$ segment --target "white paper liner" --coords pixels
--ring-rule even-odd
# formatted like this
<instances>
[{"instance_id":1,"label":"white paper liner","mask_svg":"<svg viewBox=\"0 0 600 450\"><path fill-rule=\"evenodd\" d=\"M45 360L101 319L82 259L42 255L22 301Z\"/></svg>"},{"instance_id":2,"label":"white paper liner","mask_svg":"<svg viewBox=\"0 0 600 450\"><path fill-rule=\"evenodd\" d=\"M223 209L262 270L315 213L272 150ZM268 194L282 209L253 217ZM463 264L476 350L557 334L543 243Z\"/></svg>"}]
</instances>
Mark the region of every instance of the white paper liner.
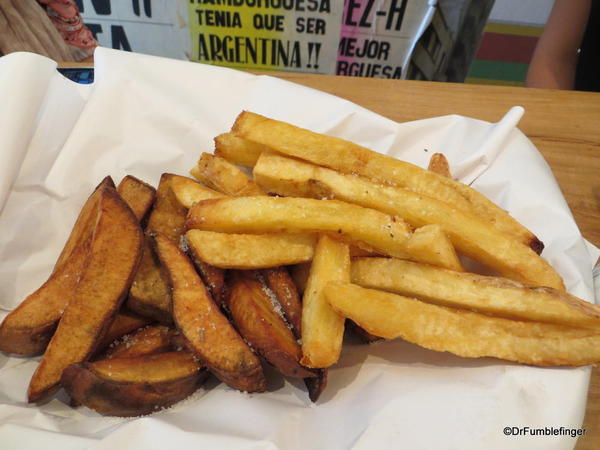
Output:
<instances>
[{"instance_id":1,"label":"white paper liner","mask_svg":"<svg viewBox=\"0 0 600 450\"><path fill-rule=\"evenodd\" d=\"M547 244L543 254L561 273L570 292L593 302L592 268L600 252L583 240L550 170L530 141L515 127L524 110L514 107L496 125L455 115L398 124L337 97L266 76L256 76L226 69L98 48L95 59L96 81L92 86L78 86L47 69L55 67L47 59L26 53L0 59L0 91L20 100L10 104L14 114L9 114L6 104L0 104L0 122L2 153L0 200L6 200L0 212L0 308L9 311L46 279L82 204L96 184L109 173L117 181L129 173L156 185L162 172L187 174L202 151L212 151L212 138L228 129L242 108L352 141L425 167L433 151L446 154L454 174L484 193L531 229ZM542 369L515 365L492 359L469 360L426 350L398 340L369 346L350 343L344 347L342 358L329 375L329 385L318 404L312 406L302 382L273 380L272 392L258 395L242 394L218 384L167 410L142 419L104 418L84 408L70 409L62 396L41 407L26 404L26 387L38 360L0 356L0 438L3 448L51 448L142 449L201 446L208 448L254 449L435 448L572 448L576 440L568 436L503 436L504 426L555 427L578 428L582 423L590 369ZM23 93L33 84L36 88L36 97Z\"/></svg>"}]
</instances>

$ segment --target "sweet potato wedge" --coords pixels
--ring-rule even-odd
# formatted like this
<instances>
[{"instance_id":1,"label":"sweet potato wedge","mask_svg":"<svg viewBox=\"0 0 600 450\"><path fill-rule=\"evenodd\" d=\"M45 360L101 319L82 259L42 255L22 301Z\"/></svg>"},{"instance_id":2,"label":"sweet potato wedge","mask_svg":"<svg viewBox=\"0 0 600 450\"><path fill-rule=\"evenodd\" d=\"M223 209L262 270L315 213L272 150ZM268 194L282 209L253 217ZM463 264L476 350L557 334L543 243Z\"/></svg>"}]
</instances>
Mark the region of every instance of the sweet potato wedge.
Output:
<instances>
[{"instance_id":1,"label":"sweet potato wedge","mask_svg":"<svg viewBox=\"0 0 600 450\"><path fill-rule=\"evenodd\" d=\"M280 372L284 375L292 377L304 378L316 376L312 371L302 366L299 362L302 355L301 347L284 320L281 307L252 272L235 271L230 274L229 285L226 296L226 303L235 327L248 343L262 356Z\"/></svg>"},{"instance_id":2,"label":"sweet potato wedge","mask_svg":"<svg viewBox=\"0 0 600 450\"><path fill-rule=\"evenodd\" d=\"M265 391L266 382L260 361L222 313L209 294L203 282L195 270L191 261L175 242L158 233L154 238L155 247L172 289L173 307L173 316L175 324L189 342L189 347L204 361L211 372L230 387L244 391L253 392Z\"/></svg>"},{"instance_id":3,"label":"sweet potato wedge","mask_svg":"<svg viewBox=\"0 0 600 450\"><path fill-rule=\"evenodd\" d=\"M111 178L107 176L90 196L84 205L69 237L49 278L43 285L30 295L14 310L8 314L0 326L0 350L9 353L24 355L34 355L43 353L55 330L72 293L76 286L84 268L98 211L99 201L105 188L110 187L115 188Z\"/></svg>"},{"instance_id":4,"label":"sweet potato wedge","mask_svg":"<svg viewBox=\"0 0 600 450\"><path fill-rule=\"evenodd\" d=\"M170 352L161 354L130 358L104 360L91 363L79 363L68 366L62 374L61 383L74 401L96 411L101 414L122 417L146 415L168 407L185 398L197 390L208 374L190 352Z\"/></svg>"},{"instance_id":5,"label":"sweet potato wedge","mask_svg":"<svg viewBox=\"0 0 600 450\"><path fill-rule=\"evenodd\" d=\"M150 185L130 175L128 175L122 179L117 188L117 191L130 207L140 222L142 223L151 209L155 199L156 193L156 189Z\"/></svg>"},{"instance_id":6,"label":"sweet potato wedge","mask_svg":"<svg viewBox=\"0 0 600 450\"><path fill-rule=\"evenodd\" d=\"M138 221L132 211L113 188L103 187L99 203L99 211L90 248L90 253L80 281L68 302L57 329L49 343L41 363L37 368L31 380L28 391L29 402L36 402L45 399L59 388L59 383L63 370L71 364L85 361L93 354L106 331L110 326L132 282L140 257L143 234Z\"/></svg>"}]
</instances>

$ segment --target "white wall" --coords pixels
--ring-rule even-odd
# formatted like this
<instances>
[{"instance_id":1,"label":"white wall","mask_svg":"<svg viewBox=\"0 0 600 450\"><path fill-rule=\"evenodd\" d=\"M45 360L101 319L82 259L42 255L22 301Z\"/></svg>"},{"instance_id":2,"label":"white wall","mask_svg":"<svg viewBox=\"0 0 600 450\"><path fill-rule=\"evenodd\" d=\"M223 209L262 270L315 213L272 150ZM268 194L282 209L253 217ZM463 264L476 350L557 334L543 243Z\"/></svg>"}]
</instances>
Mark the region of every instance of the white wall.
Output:
<instances>
[{"instance_id":1,"label":"white wall","mask_svg":"<svg viewBox=\"0 0 600 450\"><path fill-rule=\"evenodd\" d=\"M544 25L553 6L554 0L496 0L488 21L498 23L511 23L527 25L536 25L540 26Z\"/></svg>"}]
</instances>

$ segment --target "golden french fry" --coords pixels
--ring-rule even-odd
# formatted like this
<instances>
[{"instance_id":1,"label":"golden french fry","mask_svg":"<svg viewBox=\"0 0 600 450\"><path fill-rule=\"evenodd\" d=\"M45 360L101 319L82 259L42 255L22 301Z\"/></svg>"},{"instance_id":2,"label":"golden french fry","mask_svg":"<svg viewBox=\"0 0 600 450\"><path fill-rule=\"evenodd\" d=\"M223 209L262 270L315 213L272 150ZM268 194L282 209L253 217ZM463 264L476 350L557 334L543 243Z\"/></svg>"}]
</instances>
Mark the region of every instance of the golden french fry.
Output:
<instances>
[{"instance_id":1,"label":"golden french fry","mask_svg":"<svg viewBox=\"0 0 600 450\"><path fill-rule=\"evenodd\" d=\"M197 230L189 230L185 236L190 248L199 259L216 267L234 269L254 269L274 267L282 265L294 264L311 260L313 256L316 239L315 234L305 233L294 234L286 233L262 234L236 234Z\"/></svg>"},{"instance_id":2,"label":"golden french fry","mask_svg":"<svg viewBox=\"0 0 600 450\"><path fill-rule=\"evenodd\" d=\"M468 273L459 273L428 265L395 259L373 258L356 258L352 265L352 282L365 287L383 290L420 299L445 306L468 309L509 318L553 323L600 330L600 308L566 293L549 288L531 288L503 278L484 276Z\"/></svg>"},{"instance_id":3,"label":"golden french fry","mask_svg":"<svg viewBox=\"0 0 600 450\"><path fill-rule=\"evenodd\" d=\"M464 310L459 310L430 304L414 299L381 291L363 288L352 284L330 283L324 289L326 299L339 314L353 320L370 333L389 339L400 338L432 350L449 352L459 356L475 358L480 357L492 357L539 366L581 366L600 362L600 335L590 330L552 324L521 321L495 317Z\"/></svg>"},{"instance_id":4,"label":"golden french fry","mask_svg":"<svg viewBox=\"0 0 600 450\"><path fill-rule=\"evenodd\" d=\"M302 198L260 197L244 197L208 200L194 204L189 211L187 223L188 229L198 229L223 232L258 233L276 232L299 233L329 233L341 239L346 239L357 245L364 243L380 252L393 256L406 257L405 243L410 235L409 227L399 218L387 215L375 210L333 200L328 201Z\"/></svg>"},{"instance_id":5,"label":"golden french fry","mask_svg":"<svg viewBox=\"0 0 600 450\"><path fill-rule=\"evenodd\" d=\"M334 281L341 282L350 282L350 258L348 245L324 235L319 238L303 297L302 322L302 350L303 356L301 362L305 366L315 368L324 368L336 363L340 355L344 331L344 318L334 311L325 299L323 290L327 284Z\"/></svg>"},{"instance_id":6,"label":"golden french fry","mask_svg":"<svg viewBox=\"0 0 600 450\"><path fill-rule=\"evenodd\" d=\"M179 203L186 208L190 208L192 204L198 201L214 198L221 198L226 196L212 189L207 187L188 177L174 176L171 180L171 188Z\"/></svg>"},{"instance_id":7,"label":"golden french fry","mask_svg":"<svg viewBox=\"0 0 600 450\"><path fill-rule=\"evenodd\" d=\"M431 157L429 162L428 169L430 171L447 178L452 178L447 158L441 153L434 153Z\"/></svg>"},{"instance_id":8,"label":"golden french fry","mask_svg":"<svg viewBox=\"0 0 600 450\"><path fill-rule=\"evenodd\" d=\"M200 181L212 188L227 195L236 197L245 196L264 195L264 192L256 186L254 182L240 169L225 159L207 153L203 153L191 174Z\"/></svg>"},{"instance_id":9,"label":"golden french fry","mask_svg":"<svg viewBox=\"0 0 600 450\"><path fill-rule=\"evenodd\" d=\"M208 294L206 288L189 259L172 240L158 233L154 238L158 255L167 274L173 291L173 316L175 323L189 343L188 347L202 359L213 374L234 389L250 392L265 391L266 383L260 361L220 311L217 305Z\"/></svg>"},{"instance_id":10,"label":"golden french fry","mask_svg":"<svg viewBox=\"0 0 600 450\"><path fill-rule=\"evenodd\" d=\"M214 138L215 146L215 155L223 158L234 164L251 167L255 164L260 154L265 148L264 146L248 140L237 137L231 133L224 133Z\"/></svg>"},{"instance_id":11,"label":"golden french fry","mask_svg":"<svg viewBox=\"0 0 600 450\"><path fill-rule=\"evenodd\" d=\"M511 235L539 253L544 246L533 234L507 213L480 194L467 186L403 161L377 153L354 143L337 138L320 134L250 112L244 111L237 118L232 128L233 135L267 146L277 152L308 161L314 164L337 170L343 173L364 176L374 181L408 188L416 193L426 195L448 204L459 211L473 212L492 225L497 231Z\"/></svg>"},{"instance_id":12,"label":"golden french fry","mask_svg":"<svg viewBox=\"0 0 600 450\"><path fill-rule=\"evenodd\" d=\"M168 407L187 397L197 390L207 376L207 372L190 352L170 352L161 354L129 358L103 360L90 363L73 364L66 368L62 376L61 383L74 401L96 411L101 414L124 417L146 415Z\"/></svg>"},{"instance_id":13,"label":"golden french fry","mask_svg":"<svg viewBox=\"0 0 600 450\"><path fill-rule=\"evenodd\" d=\"M463 271L464 269L460 261L452 243L440 225L436 224L431 224L417 228L410 237L406 245L406 250L409 256L418 255L419 261L452 270L459 271Z\"/></svg>"},{"instance_id":14,"label":"golden french fry","mask_svg":"<svg viewBox=\"0 0 600 450\"><path fill-rule=\"evenodd\" d=\"M90 255L80 281L69 299L56 331L49 343L43 358L32 377L28 391L29 402L36 402L46 398L57 390L63 370L71 364L85 361L91 357L104 334L116 315L121 304L129 289L139 262L143 239L143 234L136 217L114 188L104 187L100 198L98 216L90 248Z\"/></svg>"},{"instance_id":15,"label":"golden french fry","mask_svg":"<svg viewBox=\"0 0 600 450\"><path fill-rule=\"evenodd\" d=\"M500 232L474 215L456 209L448 204L403 188L381 185L357 176L342 174L331 170L277 155L264 153L259 159L254 169L255 180L264 189L284 195L290 195L294 192L299 195L332 197L366 207L376 209L385 213L401 217L413 226L418 227L430 224L440 224L455 248L463 254L494 269L506 277L534 286L546 286L564 290L562 279L550 265L530 248L510 236ZM413 255L414 259L418 259L418 255Z\"/></svg>"}]
</instances>

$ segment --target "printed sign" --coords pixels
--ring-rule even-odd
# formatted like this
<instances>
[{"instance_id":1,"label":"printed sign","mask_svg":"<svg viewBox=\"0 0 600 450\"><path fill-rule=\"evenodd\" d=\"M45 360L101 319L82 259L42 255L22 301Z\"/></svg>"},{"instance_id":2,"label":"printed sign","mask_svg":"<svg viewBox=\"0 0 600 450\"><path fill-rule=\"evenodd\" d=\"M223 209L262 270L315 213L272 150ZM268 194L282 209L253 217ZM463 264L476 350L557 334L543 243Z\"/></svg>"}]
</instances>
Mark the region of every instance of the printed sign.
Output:
<instances>
[{"instance_id":1,"label":"printed sign","mask_svg":"<svg viewBox=\"0 0 600 450\"><path fill-rule=\"evenodd\" d=\"M77 0L85 21L102 45L122 49L242 69L271 70L388 78L400 78L405 76L408 63L416 41L430 22L435 10L436 1L432 0L177 0Z\"/></svg>"}]
</instances>

